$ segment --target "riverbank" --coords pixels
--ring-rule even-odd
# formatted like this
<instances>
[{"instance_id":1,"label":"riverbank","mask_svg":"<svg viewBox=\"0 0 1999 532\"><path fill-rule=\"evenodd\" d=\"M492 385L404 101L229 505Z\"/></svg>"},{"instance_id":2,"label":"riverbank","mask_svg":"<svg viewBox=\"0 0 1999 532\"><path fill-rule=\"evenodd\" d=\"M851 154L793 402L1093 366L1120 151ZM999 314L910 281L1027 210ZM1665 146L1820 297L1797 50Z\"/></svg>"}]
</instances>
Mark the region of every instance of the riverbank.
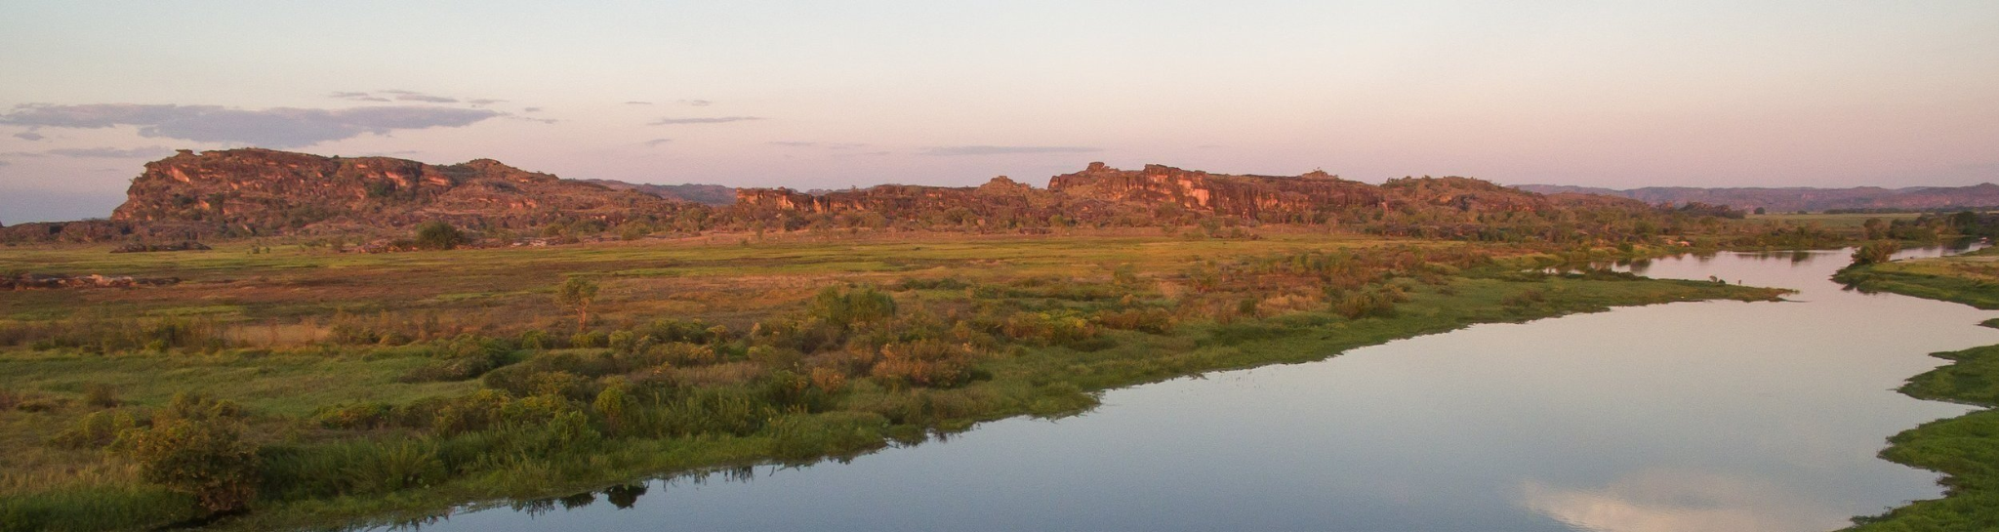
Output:
<instances>
[{"instance_id":1,"label":"riverbank","mask_svg":"<svg viewBox=\"0 0 1999 532\"><path fill-rule=\"evenodd\" d=\"M1981 406L1988 408L1958 417L1934 421L1890 437L1890 446L1879 453L1884 459L1945 474L1941 483L1947 490L1943 499L1918 501L1878 516L1857 518L1853 532L1976 531L1999 529L1999 410L1991 409L1999 406L1999 345L1934 354L1953 363L1911 378L1899 391L1912 397ZM1963 303L1982 309L1999 309L1999 285L1993 284L1997 252L1991 248L1958 256L1885 263L1844 269L1835 279L1860 288ZM1999 319L1984 324L1999 327Z\"/></svg>"},{"instance_id":2,"label":"riverbank","mask_svg":"<svg viewBox=\"0 0 1999 532\"><path fill-rule=\"evenodd\" d=\"M1566 275L1523 273L1543 266L1618 258L1620 250L1563 250L1298 234L1251 241L1146 237L580 246L562 249L413 253L391 259L261 247L139 259L129 273L171 273L189 281L159 289L70 293L22 292L0 303L8 347L0 351L0 380L16 397L0 419L11 431L1 442L0 513L11 529L135 529L198 516L203 487L179 485L129 446L174 427L222 438L257 457L255 470L231 484L249 510L210 524L225 529L301 528L419 521L470 501L545 497L682 471L774 461L804 462L863 453L1018 415L1063 416L1089 409L1101 390L1232 368L1317 360L1350 348L1488 322L1521 321L1619 306L1708 299L1772 300L1781 292L1699 281L1660 281L1598 271ZM44 250L0 257L0 269L104 268L98 250ZM567 278L589 281L593 300L565 307L552 297Z\"/></svg>"},{"instance_id":3,"label":"riverbank","mask_svg":"<svg viewBox=\"0 0 1999 532\"><path fill-rule=\"evenodd\" d=\"M1999 248L1989 248L1953 256L1891 262L1844 269L1834 277L1836 281L1863 291L1882 291L1930 299L1957 302L1988 310L1999 309Z\"/></svg>"}]
</instances>

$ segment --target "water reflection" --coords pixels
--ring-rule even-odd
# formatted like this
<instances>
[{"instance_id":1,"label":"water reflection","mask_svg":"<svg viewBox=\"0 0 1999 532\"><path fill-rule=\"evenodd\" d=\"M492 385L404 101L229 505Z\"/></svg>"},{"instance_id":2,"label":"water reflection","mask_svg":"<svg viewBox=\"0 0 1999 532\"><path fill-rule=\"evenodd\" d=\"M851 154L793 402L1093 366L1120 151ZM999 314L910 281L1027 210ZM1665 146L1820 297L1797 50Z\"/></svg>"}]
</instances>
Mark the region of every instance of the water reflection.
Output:
<instances>
[{"instance_id":1,"label":"water reflection","mask_svg":"<svg viewBox=\"0 0 1999 532\"><path fill-rule=\"evenodd\" d=\"M1934 475L1876 459L1885 437L1928 420L1962 414L1964 406L1917 401L1893 392L1903 379L1943 363L1926 353L1999 343L1999 332L1974 325L1997 314L1954 304L1844 290L1827 278L1849 261L1846 251L1677 257L1609 266L1663 278L1708 279L1798 289L1787 303L1702 302L1640 307L1519 324L1494 324L1364 348L1321 362L1231 372L1113 391L1096 412L1061 420L1013 419L990 423L944 442L888 450L840 464L730 469L455 515L422 527L452 530L936 530L1212 530L1216 529L1606 531L1705 530L1803 531L1837 529L1848 518L1938 494ZM1947 253L1933 249L1905 251L1904 257Z\"/></svg>"},{"instance_id":2,"label":"water reflection","mask_svg":"<svg viewBox=\"0 0 1999 532\"><path fill-rule=\"evenodd\" d=\"M1770 530L1834 530L1847 524L1844 520L1830 517L1839 514L1810 497L1761 478L1717 472L1644 469L1618 479L1608 485L1590 489L1557 488L1528 480L1520 486L1523 505L1582 530L1610 532L1763 531Z\"/></svg>"}]
</instances>

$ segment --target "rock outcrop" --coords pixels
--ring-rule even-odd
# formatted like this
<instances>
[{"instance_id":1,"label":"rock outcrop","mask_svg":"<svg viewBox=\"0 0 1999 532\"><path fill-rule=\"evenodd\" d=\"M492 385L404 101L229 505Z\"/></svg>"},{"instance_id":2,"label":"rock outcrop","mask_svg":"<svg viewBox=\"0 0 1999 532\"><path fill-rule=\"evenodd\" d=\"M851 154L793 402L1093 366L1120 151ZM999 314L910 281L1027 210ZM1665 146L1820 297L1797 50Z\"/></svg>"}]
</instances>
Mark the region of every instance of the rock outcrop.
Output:
<instances>
[{"instance_id":1,"label":"rock outcrop","mask_svg":"<svg viewBox=\"0 0 1999 532\"><path fill-rule=\"evenodd\" d=\"M1384 207L1386 198L1377 186L1346 180L1321 172L1314 172L1295 177L1281 177L1213 174L1158 165L1148 165L1137 171L1120 170L1092 162L1084 171L1052 177L1048 190L1069 196L1117 203L1172 204L1196 212L1277 222L1306 221L1318 213L1362 207Z\"/></svg>"},{"instance_id":2,"label":"rock outcrop","mask_svg":"<svg viewBox=\"0 0 1999 532\"><path fill-rule=\"evenodd\" d=\"M615 191L600 185L560 179L552 175L521 170L487 158L444 167L388 157L341 158L250 148L196 153L188 151L148 164L128 190L128 201L113 211L112 222L192 222L244 234L316 233L405 228L430 220L444 220L463 227L521 229L567 219L599 219L611 224L642 215L669 214L687 204L634 191Z\"/></svg>"},{"instance_id":3,"label":"rock outcrop","mask_svg":"<svg viewBox=\"0 0 1999 532\"><path fill-rule=\"evenodd\" d=\"M1093 162L1081 171L1052 177L1047 188L1037 188L1002 176L976 187L890 185L815 193L783 189L636 185L612 181L584 182L523 170L488 159L443 166L385 157L341 158L258 149L185 152L147 164L110 220L20 225L0 229L0 240L19 242L124 240L142 245L195 240L208 236L362 235L388 239L407 237L415 225L436 220L487 234L544 235L573 241L613 234L629 239L664 232L692 233L717 228L746 230L909 229L1037 232L1064 226L1198 228L1209 234L1236 233L1223 228L1268 223L1340 225L1382 234L1451 238L1515 238L1521 233L1491 230L1492 219L1523 227L1554 227L1569 209L1654 210L1637 200L1582 194L1545 195L1463 177L1393 179L1377 187L1317 171L1290 177L1219 174L1154 165L1128 171ZM733 194L726 208L668 198L689 191L711 196L726 190Z\"/></svg>"}]
</instances>

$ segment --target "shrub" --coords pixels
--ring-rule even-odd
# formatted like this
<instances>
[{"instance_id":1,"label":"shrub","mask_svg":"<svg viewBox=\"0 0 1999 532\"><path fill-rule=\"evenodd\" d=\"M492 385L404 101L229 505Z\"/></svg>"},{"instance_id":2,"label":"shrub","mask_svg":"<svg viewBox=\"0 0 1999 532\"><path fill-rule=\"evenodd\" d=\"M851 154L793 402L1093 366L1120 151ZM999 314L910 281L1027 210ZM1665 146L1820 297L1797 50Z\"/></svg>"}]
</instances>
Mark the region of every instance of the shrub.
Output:
<instances>
[{"instance_id":1,"label":"shrub","mask_svg":"<svg viewBox=\"0 0 1999 532\"><path fill-rule=\"evenodd\" d=\"M99 411L90 413L79 419L73 427L57 435L51 443L59 446L71 448L99 448L112 444L122 432L139 427L139 420L129 412Z\"/></svg>"},{"instance_id":2,"label":"shrub","mask_svg":"<svg viewBox=\"0 0 1999 532\"><path fill-rule=\"evenodd\" d=\"M894 316L896 312L896 304L892 296L873 287L863 287L843 291L836 287L828 287L819 292L811 301L809 307L812 316L837 327L846 328L854 325L881 321Z\"/></svg>"},{"instance_id":3,"label":"shrub","mask_svg":"<svg viewBox=\"0 0 1999 532\"><path fill-rule=\"evenodd\" d=\"M674 342L650 346L644 356L645 365L652 366L663 364L679 367L688 367L709 365L720 361L720 358L712 347L682 342Z\"/></svg>"},{"instance_id":4,"label":"shrub","mask_svg":"<svg viewBox=\"0 0 1999 532\"><path fill-rule=\"evenodd\" d=\"M935 387L951 387L969 382L972 378L973 355L963 347L935 340L923 340L914 342L889 344L881 348L882 359L873 366L871 373L874 377L888 381L893 384Z\"/></svg>"},{"instance_id":5,"label":"shrub","mask_svg":"<svg viewBox=\"0 0 1999 532\"><path fill-rule=\"evenodd\" d=\"M92 407L105 408L111 408L119 406L122 402L117 398L116 388L110 385L101 383L89 383L84 386L84 403Z\"/></svg>"},{"instance_id":6,"label":"shrub","mask_svg":"<svg viewBox=\"0 0 1999 532\"><path fill-rule=\"evenodd\" d=\"M503 393L496 390L480 390L471 394L447 400L436 407L432 425L434 430L447 435L487 429L501 421L500 411L512 400Z\"/></svg>"},{"instance_id":7,"label":"shrub","mask_svg":"<svg viewBox=\"0 0 1999 532\"><path fill-rule=\"evenodd\" d=\"M1399 293L1391 290L1368 290L1342 293L1339 297L1333 298L1332 311L1348 319L1358 319L1374 317L1386 318L1395 316L1395 306Z\"/></svg>"},{"instance_id":8,"label":"shrub","mask_svg":"<svg viewBox=\"0 0 1999 532\"><path fill-rule=\"evenodd\" d=\"M431 221L420 225L416 231L415 242L416 246L427 249L438 250L449 250L468 242L469 238L455 226L442 221Z\"/></svg>"},{"instance_id":9,"label":"shrub","mask_svg":"<svg viewBox=\"0 0 1999 532\"><path fill-rule=\"evenodd\" d=\"M811 369L810 378L815 387L827 393L838 393L844 389L847 379L847 374L839 370L825 367Z\"/></svg>"},{"instance_id":10,"label":"shrub","mask_svg":"<svg viewBox=\"0 0 1999 532\"><path fill-rule=\"evenodd\" d=\"M599 393L592 403L592 407L603 419L608 432L615 434L619 434L628 422L630 414L637 406L637 401L626 390L625 386L616 385L607 387Z\"/></svg>"},{"instance_id":11,"label":"shrub","mask_svg":"<svg viewBox=\"0 0 1999 532\"><path fill-rule=\"evenodd\" d=\"M1001 329L1004 334L1013 339L1044 345L1067 345L1095 338L1100 332L1089 320L1074 316L1022 311L1015 313L1007 318Z\"/></svg>"},{"instance_id":12,"label":"shrub","mask_svg":"<svg viewBox=\"0 0 1999 532\"><path fill-rule=\"evenodd\" d=\"M414 368L398 379L402 382L460 381L480 377L496 367L495 361L490 358L481 356L457 357L436 361Z\"/></svg>"},{"instance_id":13,"label":"shrub","mask_svg":"<svg viewBox=\"0 0 1999 532\"><path fill-rule=\"evenodd\" d=\"M362 429L377 428L390 425L394 421L396 410L392 405L376 402L369 402L347 405L323 407L313 416L314 421L324 427L332 429Z\"/></svg>"},{"instance_id":14,"label":"shrub","mask_svg":"<svg viewBox=\"0 0 1999 532\"><path fill-rule=\"evenodd\" d=\"M169 418L148 429L126 430L117 443L119 451L139 464L143 479L174 491L194 496L202 509L212 512L223 512L244 509L255 499L258 476L258 459L255 447L241 437L241 424L223 417L198 418Z\"/></svg>"},{"instance_id":15,"label":"shrub","mask_svg":"<svg viewBox=\"0 0 1999 532\"><path fill-rule=\"evenodd\" d=\"M1099 312L1091 317L1091 321L1105 328L1117 330L1133 330L1157 334L1171 333L1173 325L1173 315L1169 310L1158 308L1109 310Z\"/></svg>"}]
</instances>

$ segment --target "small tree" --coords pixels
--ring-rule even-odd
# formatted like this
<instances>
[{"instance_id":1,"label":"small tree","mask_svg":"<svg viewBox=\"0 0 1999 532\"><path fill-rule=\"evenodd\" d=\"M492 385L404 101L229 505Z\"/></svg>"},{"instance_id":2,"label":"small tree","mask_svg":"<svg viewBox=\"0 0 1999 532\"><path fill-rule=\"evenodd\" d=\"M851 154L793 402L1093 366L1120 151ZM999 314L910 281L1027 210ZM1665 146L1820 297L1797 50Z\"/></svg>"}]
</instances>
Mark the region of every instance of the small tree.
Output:
<instances>
[{"instance_id":1,"label":"small tree","mask_svg":"<svg viewBox=\"0 0 1999 532\"><path fill-rule=\"evenodd\" d=\"M589 304L597 295L599 288L597 284L587 279L580 277L569 277L557 290L556 299L559 304L575 308L579 315L578 328L579 334L583 331L587 322Z\"/></svg>"},{"instance_id":2,"label":"small tree","mask_svg":"<svg viewBox=\"0 0 1999 532\"><path fill-rule=\"evenodd\" d=\"M1863 228L1866 239L1875 240L1886 238L1888 234L1889 224L1878 218L1869 218L1863 222Z\"/></svg>"},{"instance_id":3,"label":"small tree","mask_svg":"<svg viewBox=\"0 0 1999 532\"><path fill-rule=\"evenodd\" d=\"M431 221L420 225L417 231L416 240L418 246L429 249L448 250L468 241L466 235L453 225L442 221Z\"/></svg>"},{"instance_id":4,"label":"small tree","mask_svg":"<svg viewBox=\"0 0 1999 532\"><path fill-rule=\"evenodd\" d=\"M1876 264L1889 262L1895 253L1900 252L1900 246L1898 242L1890 240L1883 240L1865 244L1858 248L1852 256L1855 266Z\"/></svg>"}]
</instances>

